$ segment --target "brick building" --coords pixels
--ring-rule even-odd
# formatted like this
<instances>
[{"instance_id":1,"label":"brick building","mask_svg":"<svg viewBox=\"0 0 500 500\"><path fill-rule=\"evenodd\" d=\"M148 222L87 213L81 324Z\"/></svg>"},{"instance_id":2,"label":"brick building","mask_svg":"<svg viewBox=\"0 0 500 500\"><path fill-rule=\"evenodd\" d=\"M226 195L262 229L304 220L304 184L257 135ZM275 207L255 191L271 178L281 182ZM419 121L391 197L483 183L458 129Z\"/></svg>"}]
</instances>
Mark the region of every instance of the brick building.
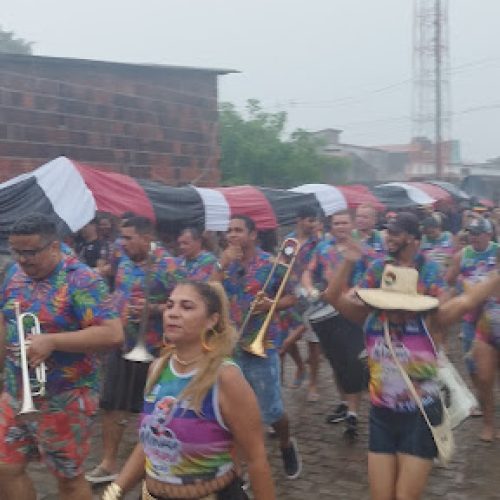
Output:
<instances>
[{"instance_id":1,"label":"brick building","mask_svg":"<svg viewBox=\"0 0 500 500\"><path fill-rule=\"evenodd\" d=\"M162 181L172 185L195 183L200 186L215 185L219 182L218 158L217 77L232 72L227 70L155 65L143 65L52 57L0 54L0 182L30 170L60 155L101 168L143 178Z\"/></svg>"}]
</instances>

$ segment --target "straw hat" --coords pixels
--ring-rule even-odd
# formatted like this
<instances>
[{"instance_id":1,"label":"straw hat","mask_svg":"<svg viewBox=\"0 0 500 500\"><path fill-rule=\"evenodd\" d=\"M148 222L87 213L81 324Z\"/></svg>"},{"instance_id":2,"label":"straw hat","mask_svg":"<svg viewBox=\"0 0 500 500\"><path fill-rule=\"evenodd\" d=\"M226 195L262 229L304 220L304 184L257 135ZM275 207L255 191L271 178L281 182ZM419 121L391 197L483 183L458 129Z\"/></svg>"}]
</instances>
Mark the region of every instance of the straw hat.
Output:
<instances>
[{"instance_id":1,"label":"straw hat","mask_svg":"<svg viewBox=\"0 0 500 500\"><path fill-rule=\"evenodd\" d=\"M418 277L418 271L414 268L386 265L381 280L381 287L377 289L358 289L357 293L361 300L371 307L382 310L398 310L416 312L427 311L438 307L439 303L438 299L433 297L420 294L417 291Z\"/></svg>"}]
</instances>

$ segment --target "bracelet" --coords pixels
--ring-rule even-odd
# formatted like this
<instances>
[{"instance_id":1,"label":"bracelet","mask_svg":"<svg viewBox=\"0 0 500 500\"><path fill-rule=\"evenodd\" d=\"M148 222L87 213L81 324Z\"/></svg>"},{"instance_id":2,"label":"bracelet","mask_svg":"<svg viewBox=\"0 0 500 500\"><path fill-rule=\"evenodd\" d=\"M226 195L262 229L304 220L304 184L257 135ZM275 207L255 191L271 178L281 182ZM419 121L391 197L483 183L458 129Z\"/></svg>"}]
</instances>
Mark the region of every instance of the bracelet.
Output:
<instances>
[{"instance_id":1,"label":"bracelet","mask_svg":"<svg viewBox=\"0 0 500 500\"><path fill-rule=\"evenodd\" d=\"M123 494L123 490L117 483L113 482L106 489L103 494L102 499L103 500L120 500Z\"/></svg>"},{"instance_id":2,"label":"bracelet","mask_svg":"<svg viewBox=\"0 0 500 500\"><path fill-rule=\"evenodd\" d=\"M216 270L219 272L224 272L225 270L220 261L218 260L214 263Z\"/></svg>"}]
</instances>

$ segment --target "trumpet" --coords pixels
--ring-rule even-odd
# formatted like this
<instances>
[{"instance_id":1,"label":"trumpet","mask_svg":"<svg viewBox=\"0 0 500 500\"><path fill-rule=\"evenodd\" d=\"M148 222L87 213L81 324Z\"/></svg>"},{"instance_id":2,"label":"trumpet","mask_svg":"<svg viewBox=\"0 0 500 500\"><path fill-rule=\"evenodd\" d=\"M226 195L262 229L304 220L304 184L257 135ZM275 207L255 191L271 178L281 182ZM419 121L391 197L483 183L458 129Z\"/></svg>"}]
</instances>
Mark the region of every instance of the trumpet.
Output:
<instances>
[{"instance_id":1,"label":"trumpet","mask_svg":"<svg viewBox=\"0 0 500 500\"><path fill-rule=\"evenodd\" d=\"M146 363L150 362L155 358L149 352L146 347L145 339L147 326L149 315L149 301L151 278L151 267L154 254L157 247L156 242L151 242L146 266L146 271L144 283L145 297L145 301L140 320L138 338L136 344L131 351L122 356L123 358L130 361Z\"/></svg>"},{"instance_id":2,"label":"trumpet","mask_svg":"<svg viewBox=\"0 0 500 500\"><path fill-rule=\"evenodd\" d=\"M241 338L257 305L265 295L266 289L273 279L276 272L279 266L287 268L281 280L280 285L273 299L272 304L259 330L251 343L242 347L243 349L251 354L261 357L268 357L265 353L266 335L280 299L283 294L291 273L295 260L300 249L300 245L299 241L293 238L287 238L282 243L275 258L271 269L262 288L257 294L251 304L240 329L240 338Z\"/></svg>"},{"instance_id":3,"label":"trumpet","mask_svg":"<svg viewBox=\"0 0 500 500\"><path fill-rule=\"evenodd\" d=\"M29 343L26 339L26 334L24 326L24 322L26 318L31 318L33 322L31 330L31 335L41 335L40 323L38 317L32 313L20 313L20 303L16 301L14 305L15 309L16 321L19 340L19 351L21 367L22 385L22 397L21 408L17 415L30 415L38 412L33 401L33 397L37 396L44 397L46 390L46 366L43 362L35 368L35 379L30 378L28 359L27 356L27 349Z\"/></svg>"}]
</instances>

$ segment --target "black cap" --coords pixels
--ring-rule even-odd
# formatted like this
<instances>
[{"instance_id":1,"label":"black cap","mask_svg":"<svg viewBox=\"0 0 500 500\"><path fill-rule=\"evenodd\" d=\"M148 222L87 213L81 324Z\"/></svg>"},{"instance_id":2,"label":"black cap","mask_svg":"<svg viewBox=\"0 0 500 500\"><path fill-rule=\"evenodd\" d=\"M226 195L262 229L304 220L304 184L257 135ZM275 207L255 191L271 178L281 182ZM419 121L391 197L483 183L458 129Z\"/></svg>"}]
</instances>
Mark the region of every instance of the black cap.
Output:
<instances>
[{"instance_id":1,"label":"black cap","mask_svg":"<svg viewBox=\"0 0 500 500\"><path fill-rule=\"evenodd\" d=\"M389 220L386 227L389 232L398 233L405 232L413 236L417 239L421 239L421 234L419 221L416 215L410 212L401 212L393 219Z\"/></svg>"},{"instance_id":2,"label":"black cap","mask_svg":"<svg viewBox=\"0 0 500 500\"><path fill-rule=\"evenodd\" d=\"M492 233L493 229L491 222L489 220L482 217L480 217L472 220L468 226L467 229L471 234Z\"/></svg>"}]
</instances>

